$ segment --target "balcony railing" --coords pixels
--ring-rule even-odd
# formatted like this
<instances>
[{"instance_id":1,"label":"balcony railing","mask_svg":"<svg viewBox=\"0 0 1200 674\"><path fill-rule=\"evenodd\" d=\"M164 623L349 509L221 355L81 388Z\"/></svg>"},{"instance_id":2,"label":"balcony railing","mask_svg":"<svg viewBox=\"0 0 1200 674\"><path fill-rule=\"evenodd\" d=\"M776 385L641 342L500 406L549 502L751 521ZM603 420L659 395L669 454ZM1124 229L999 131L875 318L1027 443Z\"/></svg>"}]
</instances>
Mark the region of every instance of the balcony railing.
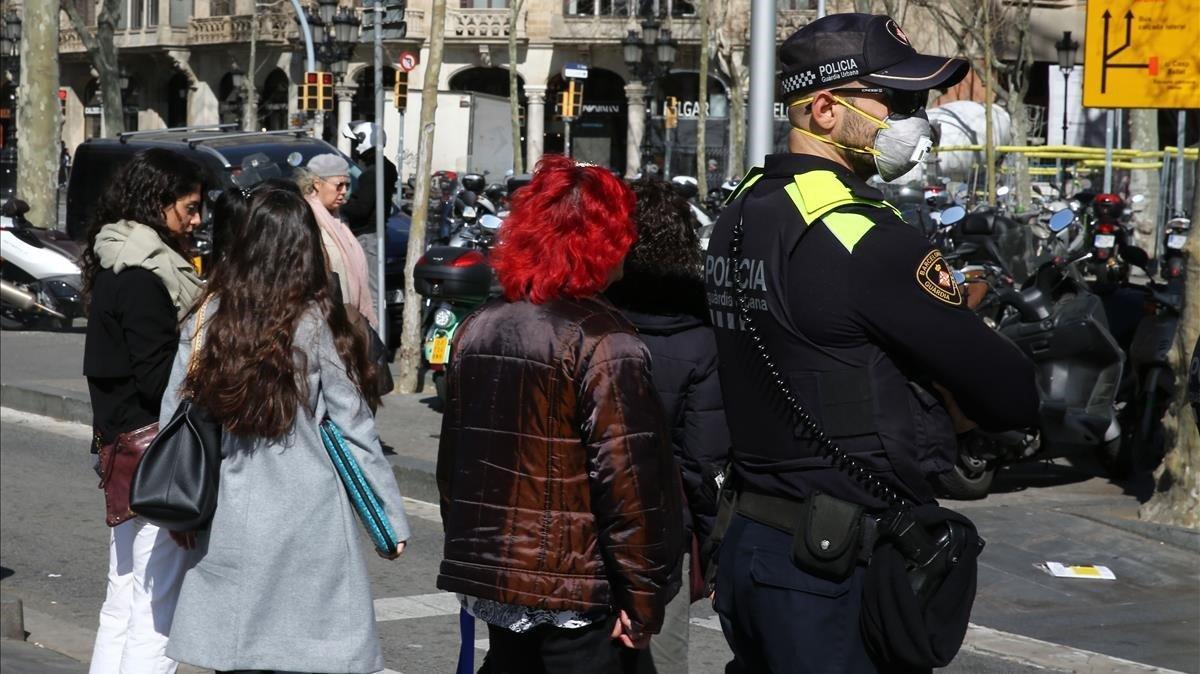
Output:
<instances>
[{"instance_id":1,"label":"balcony railing","mask_svg":"<svg viewBox=\"0 0 1200 674\"><path fill-rule=\"evenodd\" d=\"M190 19L188 30L189 45L204 45L249 42L253 31L253 21L258 21L258 38L260 42L268 44L285 44L299 36L298 27L290 14L263 14L255 15L220 16Z\"/></svg>"},{"instance_id":2,"label":"balcony railing","mask_svg":"<svg viewBox=\"0 0 1200 674\"><path fill-rule=\"evenodd\" d=\"M635 27L636 20L625 17L603 16L568 16L553 16L551 30L551 39L557 41L608 44L618 42L626 36L628 30ZM816 12L812 10L782 10L777 13L776 38L780 43L798 29L816 18ZM684 44L698 44L707 37L701 35L699 19L695 17L676 17L663 25L671 29L673 38ZM735 26L735 31L741 34L728 36L736 43L744 44L748 38L748 21L740 21Z\"/></svg>"},{"instance_id":3,"label":"balcony railing","mask_svg":"<svg viewBox=\"0 0 1200 674\"><path fill-rule=\"evenodd\" d=\"M446 20L446 39L456 41L485 42L498 42L507 41L509 34L509 9L448 9ZM517 21L517 39L526 39L524 21Z\"/></svg>"},{"instance_id":4,"label":"balcony railing","mask_svg":"<svg viewBox=\"0 0 1200 674\"><path fill-rule=\"evenodd\" d=\"M188 45L188 32L185 28L160 25L161 26L127 29L118 29L114 34L114 41L118 49L149 47L177 48ZM65 27L60 30L59 51L65 54L86 52L84 45L78 33L72 27Z\"/></svg>"}]
</instances>

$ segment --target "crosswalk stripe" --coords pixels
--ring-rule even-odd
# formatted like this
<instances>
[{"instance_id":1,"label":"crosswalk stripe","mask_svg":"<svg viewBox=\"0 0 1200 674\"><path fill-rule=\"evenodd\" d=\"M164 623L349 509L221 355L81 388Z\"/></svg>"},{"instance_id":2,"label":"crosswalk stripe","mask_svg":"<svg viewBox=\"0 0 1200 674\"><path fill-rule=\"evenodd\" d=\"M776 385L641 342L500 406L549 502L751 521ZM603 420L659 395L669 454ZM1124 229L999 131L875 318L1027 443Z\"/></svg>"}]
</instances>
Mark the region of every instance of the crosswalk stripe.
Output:
<instances>
[{"instance_id":1,"label":"crosswalk stripe","mask_svg":"<svg viewBox=\"0 0 1200 674\"><path fill-rule=\"evenodd\" d=\"M460 607L457 597L453 593L439 592L430 594L382 598L374 600L374 605L377 622L454 615L458 614Z\"/></svg>"}]
</instances>

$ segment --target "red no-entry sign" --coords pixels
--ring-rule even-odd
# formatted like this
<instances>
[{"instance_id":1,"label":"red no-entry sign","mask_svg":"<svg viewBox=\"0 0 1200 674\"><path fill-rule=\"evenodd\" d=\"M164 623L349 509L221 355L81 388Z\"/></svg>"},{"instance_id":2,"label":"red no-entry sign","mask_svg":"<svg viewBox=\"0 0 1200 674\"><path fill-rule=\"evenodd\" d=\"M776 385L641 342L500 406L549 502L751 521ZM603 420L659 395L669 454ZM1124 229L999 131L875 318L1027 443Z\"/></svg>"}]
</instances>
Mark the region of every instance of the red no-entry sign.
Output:
<instances>
[{"instance_id":1,"label":"red no-entry sign","mask_svg":"<svg viewBox=\"0 0 1200 674\"><path fill-rule=\"evenodd\" d=\"M411 52L404 52L400 55L398 63L400 68L406 72L412 71L417 65L417 56Z\"/></svg>"}]
</instances>

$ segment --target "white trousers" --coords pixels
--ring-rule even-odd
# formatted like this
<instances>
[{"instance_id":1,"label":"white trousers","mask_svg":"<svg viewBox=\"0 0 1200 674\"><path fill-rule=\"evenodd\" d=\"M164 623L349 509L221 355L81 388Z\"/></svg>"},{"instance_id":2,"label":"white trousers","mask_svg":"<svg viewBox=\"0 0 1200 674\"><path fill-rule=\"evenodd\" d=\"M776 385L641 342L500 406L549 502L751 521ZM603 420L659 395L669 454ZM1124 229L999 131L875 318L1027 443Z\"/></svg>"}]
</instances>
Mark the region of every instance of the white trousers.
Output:
<instances>
[{"instance_id":1,"label":"white trousers","mask_svg":"<svg viewBox=\"0 0 1200 674\"><path fill-rule=\"evenodd\" d=\"M111 529L109 567L106 598L100 612L99 625L91 661L90 674L174 674L178 664L164 655L180 587L192 553L177 546L167 532L139 518L133 518Z\"/></svg>"}]
</instances>

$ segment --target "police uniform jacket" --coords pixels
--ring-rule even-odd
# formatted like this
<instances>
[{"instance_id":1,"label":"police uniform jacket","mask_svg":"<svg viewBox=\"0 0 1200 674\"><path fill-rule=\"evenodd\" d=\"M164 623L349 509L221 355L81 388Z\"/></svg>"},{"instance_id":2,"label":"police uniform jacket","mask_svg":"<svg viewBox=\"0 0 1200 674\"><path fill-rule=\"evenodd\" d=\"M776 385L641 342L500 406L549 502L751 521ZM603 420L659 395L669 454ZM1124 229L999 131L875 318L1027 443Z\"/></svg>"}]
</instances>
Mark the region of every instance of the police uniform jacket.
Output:
<instances>
[{"instance_id":1,"label":"police uniform jacket","mask_svg":"<svg viewBox=\"0 0 1200 674\"><path fill-rule=\"evenodd\" d=\"M749 175L714 227L705 267L705 282L718 345L722 389L733 446L733 475L740 489L798 499L818 490L869 506L883 506L817 454L817 444L795 427L778 385L769 380L740 318L734 294L730 242L735 221L741 217L745 233L740 259L750 316L791 391L834 441L906 497L922 503L934 498L928 478L953 466L957 450L953 426L935 383L951 393L967 416L988 431L1033 426L1038 408L1033 365L1020 351L971 312L940 253L884 201L883 195L840 165L814 155L769 155L762 170Z\"/></svg>"}]
</instances>

